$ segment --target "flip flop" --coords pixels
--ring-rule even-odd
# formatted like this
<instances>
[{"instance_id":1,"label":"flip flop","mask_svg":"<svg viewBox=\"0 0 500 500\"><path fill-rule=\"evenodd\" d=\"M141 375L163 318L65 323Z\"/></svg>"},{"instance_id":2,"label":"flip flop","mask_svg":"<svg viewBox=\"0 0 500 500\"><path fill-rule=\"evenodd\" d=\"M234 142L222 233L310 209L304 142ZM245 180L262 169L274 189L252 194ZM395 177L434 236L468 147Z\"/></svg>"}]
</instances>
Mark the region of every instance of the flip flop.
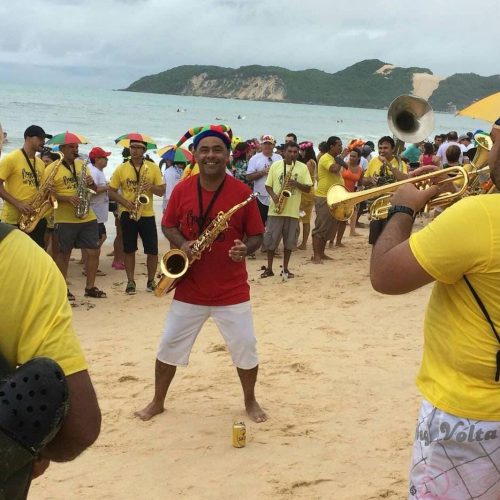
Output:
<instances>
[{"instance_id":1,"label":"flip flop","mask_svg":"<svg viewBox=\"0 0 500 500\"><path fill-rule=\"evenodd\" d=\"M273 271L269 269L265 269L263 273L260 276L260 278L265 278L274 276L274 275Z\"/></svg>"},{"instance_id":2,"label":"flip flop","mask_svg":"<svg viewBox=\"0 0 500 500\"><path fill-rule=\"evenodd\" d=\"M89 288L85 288L85 295L86 297L99 298L107 298L107 296L105 292L101 290L94 286L94 287Z\"/></svg>"}]
</instances>

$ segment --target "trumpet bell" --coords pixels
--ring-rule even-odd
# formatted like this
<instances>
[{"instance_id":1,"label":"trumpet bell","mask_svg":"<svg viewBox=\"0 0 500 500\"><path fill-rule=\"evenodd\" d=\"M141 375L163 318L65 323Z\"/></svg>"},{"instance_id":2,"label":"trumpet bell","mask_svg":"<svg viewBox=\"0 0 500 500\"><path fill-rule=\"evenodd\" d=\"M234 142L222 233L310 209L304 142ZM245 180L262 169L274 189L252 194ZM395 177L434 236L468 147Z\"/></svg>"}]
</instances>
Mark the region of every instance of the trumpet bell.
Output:
<instances>
[{"instance_id":1,"label":"trumpet bell","mask_svg":"<svg viewBox=\"0 0 500 500\"><path fill-rule=\"evenodd\" d=\"M342 185L332 185L327 192L327 203L332 217L339 221L347 221L353 214L355 205L349 202L351 193Z\"/></svg>"},{"instance_id":2,"label":"trumpet bell","mask_svg":"<svg viewBox=\"0 0 500 500\"><path fill-rule=\"evenodd\" d=\"M387 118L388 125L395 137L405 142L415 143L424 140L431 133L434 128L434 113L428 102L424 99L419 97L407 95L401 95L392 101L388 109Z\"/></svg>"}]
</instances>

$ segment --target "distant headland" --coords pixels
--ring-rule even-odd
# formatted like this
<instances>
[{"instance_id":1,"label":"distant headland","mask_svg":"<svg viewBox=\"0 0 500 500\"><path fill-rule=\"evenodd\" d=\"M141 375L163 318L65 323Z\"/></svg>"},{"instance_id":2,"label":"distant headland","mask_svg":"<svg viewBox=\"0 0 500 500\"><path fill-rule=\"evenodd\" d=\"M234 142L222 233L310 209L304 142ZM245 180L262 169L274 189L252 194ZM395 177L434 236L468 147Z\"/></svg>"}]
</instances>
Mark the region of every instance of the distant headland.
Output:
<instances>
[{"instance_id":1,"label":"distant headland","mask_svg":"<svg viewBox=\"0 0 500 500\"><path fill-rule=\"evenodd\" d=\"M464 107L478 99L500 90L500 75L484 77L473 73L455 74L446 78L434 75L430 69L415 67L403 68L375 59L359 62L335 73L328 73L314 69L294 71L279 67L254 65L241 67L236 69L213 66L191 65L179 66L157 74L143 77L131 84L125 91L178 95L211 97L352 107L382 109L387 108L394 98L402 94L410 94L425 98L436 111L451 112Z\"/></svg>"}]
</instances>

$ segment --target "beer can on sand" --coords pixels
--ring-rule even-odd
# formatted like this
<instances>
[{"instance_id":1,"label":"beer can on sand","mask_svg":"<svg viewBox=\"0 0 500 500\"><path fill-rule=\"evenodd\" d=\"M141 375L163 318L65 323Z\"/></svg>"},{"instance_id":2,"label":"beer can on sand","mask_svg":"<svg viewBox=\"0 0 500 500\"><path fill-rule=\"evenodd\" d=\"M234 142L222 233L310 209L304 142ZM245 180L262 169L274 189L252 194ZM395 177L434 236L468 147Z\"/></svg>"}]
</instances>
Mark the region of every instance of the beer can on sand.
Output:
<instances>
[{"instance_id":1,"label":"beer can on sand","mask_svg":"<svg viewBox=\"0 0 500 500\"><path fill-rule=\"evenodd\" d=\"M244 422L234 422L232 430L232 443L233 447L240 448L245 447L246 443L246 427Z\"/></svg>"}]
</instances>

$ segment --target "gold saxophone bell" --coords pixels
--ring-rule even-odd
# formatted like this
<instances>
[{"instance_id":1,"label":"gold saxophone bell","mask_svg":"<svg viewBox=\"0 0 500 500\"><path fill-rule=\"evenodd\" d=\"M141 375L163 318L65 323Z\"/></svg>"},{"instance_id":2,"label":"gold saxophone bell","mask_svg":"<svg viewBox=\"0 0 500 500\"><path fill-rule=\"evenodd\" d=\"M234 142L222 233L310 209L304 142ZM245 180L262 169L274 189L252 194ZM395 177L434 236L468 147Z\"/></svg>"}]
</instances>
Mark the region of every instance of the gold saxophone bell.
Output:
<instances>
[{"instance_id":1,"label":"gold saxophone bell","mask_svg":"<svg viewBox=\"0 0 500 500\"><path fill-rule=\"evenodd\" d=\"M188 269L190 263L187 255L183 250L177 249L171 249L163 255L160 261L161 277L153 293L158 297L159 297L167 293L176 282L178 280L184 276Z\"/></svg>"},{"instance_id":2,"label":"gold saxophone bell","mask_svg":"<svg viewBox=\"0 0 500 500\"><path fill-rule=\"evenodd\" d=\"M327 203L332 217L340 221L347 221L353 213L355 206L361 202L375 198L383 197L381 200L376 200L376 209L372 214L372 218L379 219L385 218L391 205L390 200L393 192L397 190L399 186L406 184L428 185L433 179L454 174L455 177L443 179L435 183L436 185L459 181L458 191L441 193L428 202L426 209L430 210L437 207L449 205L463 196L468 189L469 181L469 177L467 171L462 167L450 167L444 169L399 181L394 183L365 190L356 192L349 192L343 185L335 185L331 186L327 193Z\"/></svg>"},{"instance_id":3,"label":"gold saxophone bell","mask_svg":"<svg viewBox=\"0 0 500 500\"><path fill-rule=\"evenodd\" d=\"M137 199L137 200L141 205L145 205L149 203L149 197L145 194L140 194Z\"/></svg>"}]
</instances>

